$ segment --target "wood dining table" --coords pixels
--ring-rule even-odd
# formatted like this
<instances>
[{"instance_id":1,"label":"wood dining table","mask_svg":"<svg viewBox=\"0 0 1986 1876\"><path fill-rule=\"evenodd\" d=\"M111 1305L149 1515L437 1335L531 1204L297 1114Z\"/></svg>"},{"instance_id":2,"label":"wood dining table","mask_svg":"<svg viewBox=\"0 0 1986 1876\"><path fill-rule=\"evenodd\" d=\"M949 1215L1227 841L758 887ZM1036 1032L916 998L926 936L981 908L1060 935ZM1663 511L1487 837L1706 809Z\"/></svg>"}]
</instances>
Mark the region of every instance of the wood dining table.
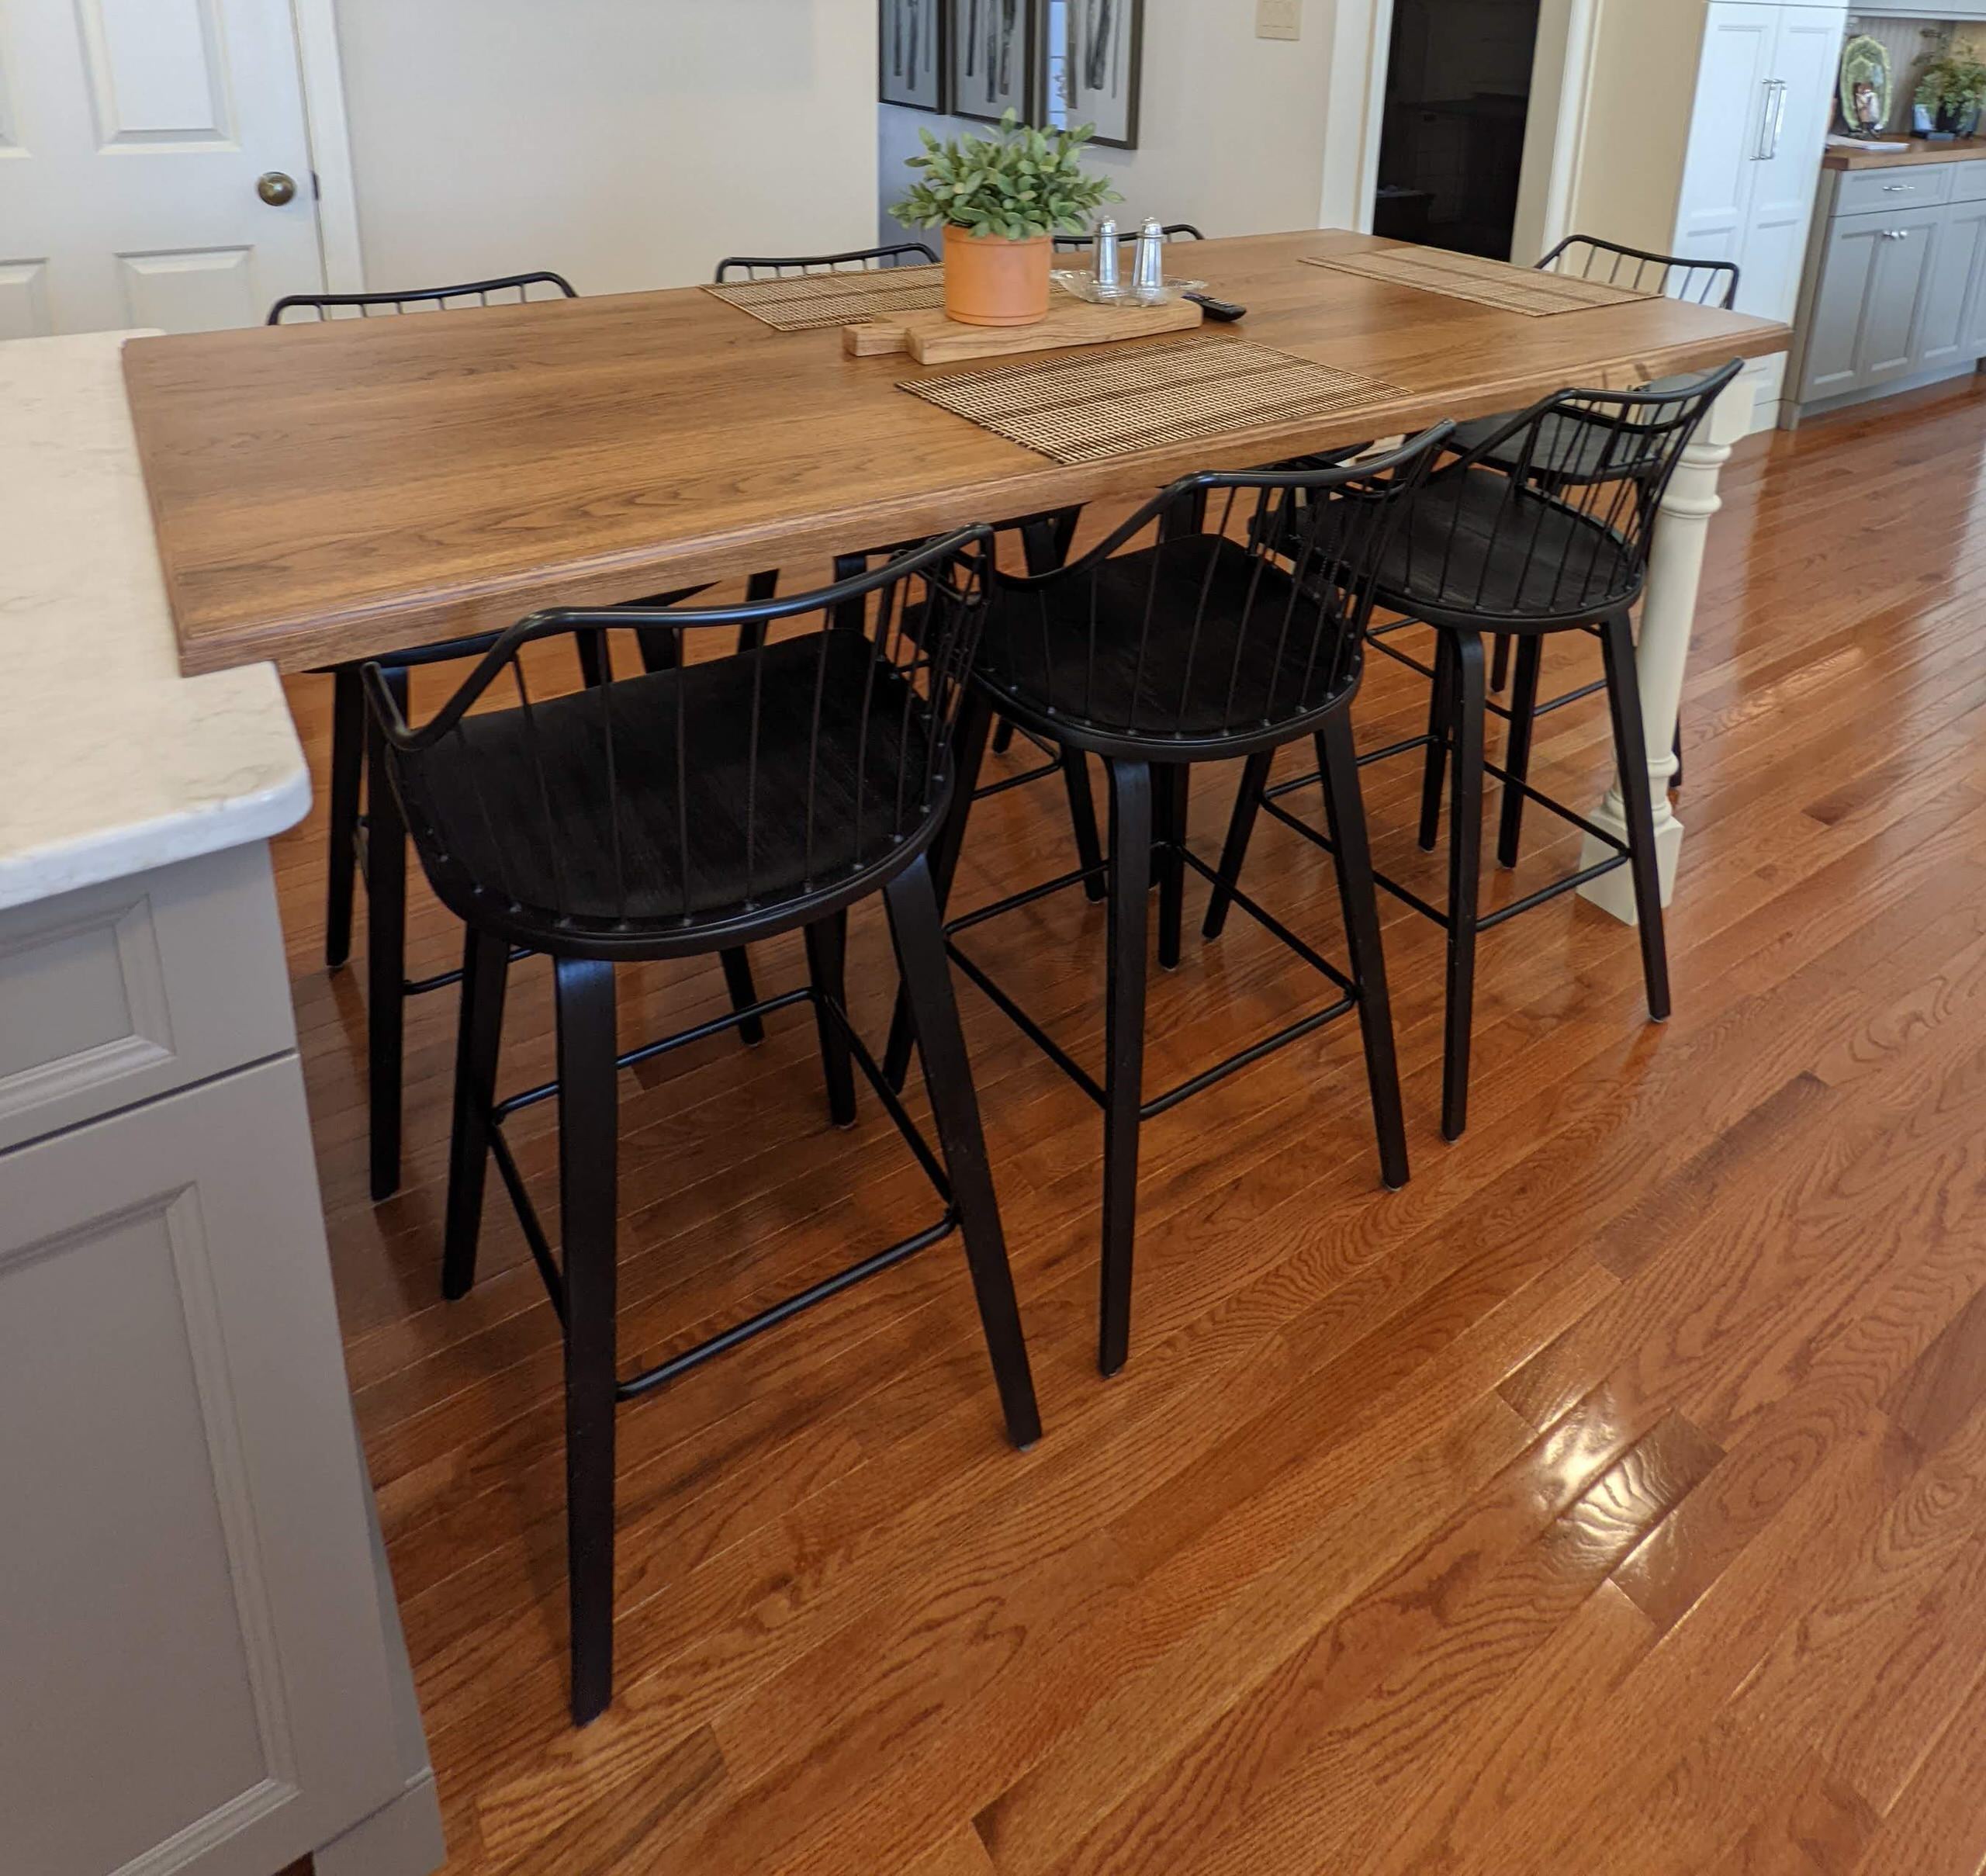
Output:
<instances>
[{"instance_id":1,"label":"wood dining table","mask_svg":"<svg viewBox=\"0 0 1986 1876\"><path fill-rule=\"evenodd\" d=\"M1374 396L1333 412L1065 466L900 389L924 370L902 356L849 356L837 330L780 332L695 289L131 341L123 352L126 383L183 668L189 674L266 659L292 673L496 629L545 605L604 604L988 521L1147 493L1183 472L1244 466L1521 407L1566 385L1614 389L1787 348L1784 325L1656 296L1538 317L1304 262L1403 246L1344 231L1313 230L1195 244L1189 263L1215 294L1249 309L1236 336L1378 382ZM1668 804L1670 749L1719 471L1750 414L1742 379L1687 452L1669 490L1653 550L1638 654L1666 887L1672 887L1683 829ZM1588 894L1630 918L1614 874ZM1617 786L1595 819L1624 828Z\"/></svg>"}]
</instances>

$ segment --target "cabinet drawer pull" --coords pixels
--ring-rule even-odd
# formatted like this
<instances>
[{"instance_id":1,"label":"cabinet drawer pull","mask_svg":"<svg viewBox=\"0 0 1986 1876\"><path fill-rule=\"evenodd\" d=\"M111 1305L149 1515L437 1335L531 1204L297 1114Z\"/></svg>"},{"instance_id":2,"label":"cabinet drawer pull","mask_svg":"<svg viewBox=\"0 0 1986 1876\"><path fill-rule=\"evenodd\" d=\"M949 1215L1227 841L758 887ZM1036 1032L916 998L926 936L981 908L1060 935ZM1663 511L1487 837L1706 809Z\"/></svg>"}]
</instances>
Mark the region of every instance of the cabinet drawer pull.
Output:
<instances>
[{"instance_id":1,"label":"cabinet drawer pull","mask_svg":"<svg viewBox=\"0 0 1986 1876\"><path fill-rule=\"evenodd\" d=\"M1915 185L1900 184L1884 185L1884 192L1896 193L1915 192Z\"/></svg>"}]
</instances>

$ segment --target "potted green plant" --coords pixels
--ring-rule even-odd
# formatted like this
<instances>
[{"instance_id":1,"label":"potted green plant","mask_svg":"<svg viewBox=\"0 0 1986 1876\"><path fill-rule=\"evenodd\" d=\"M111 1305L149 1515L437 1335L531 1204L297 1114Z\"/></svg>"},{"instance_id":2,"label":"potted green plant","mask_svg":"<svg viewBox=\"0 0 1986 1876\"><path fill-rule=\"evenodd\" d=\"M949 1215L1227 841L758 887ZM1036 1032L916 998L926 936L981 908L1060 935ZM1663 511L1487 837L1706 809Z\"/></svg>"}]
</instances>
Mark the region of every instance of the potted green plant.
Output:
<instances>
[{"instance_id":1,"label":"potted green plant","mask_svg":"<svg viewBox=\"0 0 1986 1876\"><path fill-rule=\"evenodd\" d=\"M1977 127L1983 105L1986 106L1986 64L1970 58L1946 56L1933 60L1925 69L1915 95L1916 106L1933 117L1935 136L1969 135Z\"/></svg>"},{"instance_id":2,"label":"potted green plant","mask_svg":"<svg viewBox=\"0 0 1986 1876\"><path fill-rule=\"evenodd\" d=\"M1080 161L1092 127L1059 132L1024 126L1010 109L991 137L969 136L943 142L923 130L924 153L908 161L917 177L891 213L906 225L943 231L947 315L962 324L985 326L1032 324L1047 317L1050 287L1051 237L1088 230L1100 204L1117 196L1105 180L1085 174Z\"/></svg>"}]
</instances>

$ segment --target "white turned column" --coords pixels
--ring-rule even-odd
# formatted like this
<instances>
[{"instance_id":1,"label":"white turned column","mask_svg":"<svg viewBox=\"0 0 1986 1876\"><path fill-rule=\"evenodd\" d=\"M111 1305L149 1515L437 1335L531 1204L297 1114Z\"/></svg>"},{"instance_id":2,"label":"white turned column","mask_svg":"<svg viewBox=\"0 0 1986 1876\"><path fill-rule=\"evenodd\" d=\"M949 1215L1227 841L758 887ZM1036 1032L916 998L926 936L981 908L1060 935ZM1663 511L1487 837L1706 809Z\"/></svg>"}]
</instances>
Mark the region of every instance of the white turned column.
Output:
<instances>
[{"instance_id":1,"label":"white turned column","mask_svg":"<svg viewBox=\"0 0 1986 1876\"><path fill-rule=\"evenodd\" d=\"M1664 905L1672 899L1685 827L1672 808L1668 787L1677 767L1673 749L1711 521L1721 507L1718 485L1735 443L1749 433L1755 403L1755 384L1749 374L1739 377L1714 404L1695 439L1685 451L1660 507L1660 520L1654 532L1638 645L1637 666L1653 798L1655 827ZM1624 867L1580 888L1581 895L1628 924L1635 922L1631 881ZM1591 819L1624 840L1627 824L1618 778ZM1581 867L1595 865L1612 851L1589 835L1583 843Z\"/></svg>"}]
</instances>

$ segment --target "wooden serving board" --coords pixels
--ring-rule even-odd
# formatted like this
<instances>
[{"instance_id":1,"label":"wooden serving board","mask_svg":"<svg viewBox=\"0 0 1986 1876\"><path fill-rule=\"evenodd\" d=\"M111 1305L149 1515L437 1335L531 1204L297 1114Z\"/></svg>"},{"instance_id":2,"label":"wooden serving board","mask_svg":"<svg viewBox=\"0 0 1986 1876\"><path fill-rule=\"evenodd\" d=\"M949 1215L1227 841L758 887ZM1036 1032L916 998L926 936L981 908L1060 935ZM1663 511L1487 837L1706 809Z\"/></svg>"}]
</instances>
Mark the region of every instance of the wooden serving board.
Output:
<instances>
[{"instance_id":1,"label":"wooden serving board","mask_svg":"<svg viewBox=\"0 0 1986 1876\"><path fill-rule=\"evenodd\" d=\"M905 352L920 364L953 363L1062 348L1110 342L1195 329L1203 322L1200 306L1182 299L1155 306L1124 307L1096 305L1058 293L1045 320L1025 327L981 327L953 322L939 309L876 316L868 322L844 327L844 346L850 355L867 356Z\"/></svg>"}]
</instances>

